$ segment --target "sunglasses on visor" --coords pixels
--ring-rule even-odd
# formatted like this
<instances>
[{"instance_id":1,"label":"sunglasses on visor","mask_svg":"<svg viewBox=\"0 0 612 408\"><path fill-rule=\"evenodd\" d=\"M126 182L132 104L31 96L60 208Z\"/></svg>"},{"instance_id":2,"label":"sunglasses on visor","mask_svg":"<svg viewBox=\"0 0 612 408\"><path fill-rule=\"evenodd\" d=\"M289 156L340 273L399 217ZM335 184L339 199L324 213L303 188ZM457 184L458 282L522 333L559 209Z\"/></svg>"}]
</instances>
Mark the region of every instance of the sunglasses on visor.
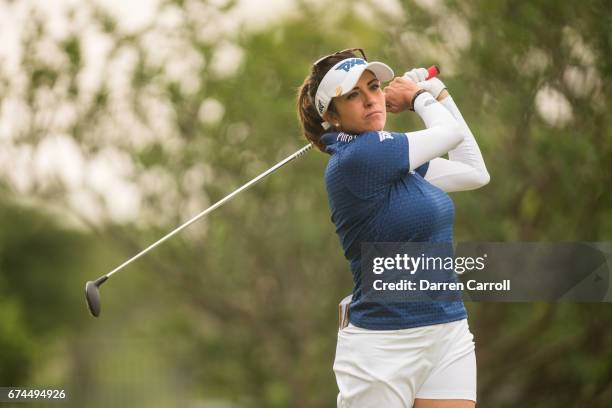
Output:
<instances>
[{"instance_id":1,"label":"sunglasses on visor","mask_svg":"<svg viewBox=\"0 0 612 408\"><path fill-rule=\"evenodd\" d=\"M313 64L313 68L318 68L321 63L327 59L331 57L335 56L339 54L350 52L354 54L356 52L360 53L362 58L367 62L367 58L365 54L363 49L359 48L349 48L335 53L324 56L319 59Z\"/></svg>"}]
</instances>

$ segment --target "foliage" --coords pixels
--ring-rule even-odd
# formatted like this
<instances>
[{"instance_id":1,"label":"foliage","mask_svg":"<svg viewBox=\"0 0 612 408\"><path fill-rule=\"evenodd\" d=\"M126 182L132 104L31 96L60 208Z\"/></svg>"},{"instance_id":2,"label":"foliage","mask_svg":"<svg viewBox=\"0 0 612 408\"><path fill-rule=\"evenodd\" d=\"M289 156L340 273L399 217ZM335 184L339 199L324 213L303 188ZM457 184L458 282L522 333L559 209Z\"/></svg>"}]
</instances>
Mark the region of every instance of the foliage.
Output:
<instances>
[{"instance_id":1,"label":"foliage","mask_svg":"<svg viewBox=\"0 0 612 408\"><path fill-rule=\"evenodd\" d=\"M102 288L103 312L99 320L87 319L81 295L84 282L99 276L202 209L304 145L296 118L295 95L313 60L333 50L362 45L371 59L385 60L400 73L416 65L442 64L442 77L478 139L493 180L483 190L456 194L456 241L608 241L612 233L612 195L608 187L612 157L610 66L610 15L604 1L556 2L542 0L526 2L446 1L433 8L407 0L392 12L373 1L342 1L323 6L299 1L294 12L255 29L244 24L228 30L237 2L168 1L161 4L149 24L130 30L103 8L84 2L67 14L67 32L58 39L36 7L22 33L23 56L16 73L0 63L0 103L5 121L10 106L18 106L19 119L3 146L11 165L2 167L3 198L0 215L0 386L54 384L72 389L71 406L169 406L187 403L225 401L239 407L322 407L332 405L337 391L331 366L334 358L337 301L350 292L352 283L330 220L322 177L327 157L313 152L276 173L125 270ZM527 404L538 407L575 406L603 407L612 405L612 313L605 304L472 304L468 304L471 327L477 343L479 404L501 408ZM36 156L50 139L76 148L81 166L64 172L32 171L46 162ZM546 115L538 101L551 95L569 104L571 115ZM406 114L389 119L389 129L411 130L422 126L415 117ZM86 74L91 61L99 63L99 72ZM106 54L90 54L92 44L106 49ZM91 43L91 29L100 41ZM100 183L101 172L111 181Z\"/></svg>"}]
</instances>

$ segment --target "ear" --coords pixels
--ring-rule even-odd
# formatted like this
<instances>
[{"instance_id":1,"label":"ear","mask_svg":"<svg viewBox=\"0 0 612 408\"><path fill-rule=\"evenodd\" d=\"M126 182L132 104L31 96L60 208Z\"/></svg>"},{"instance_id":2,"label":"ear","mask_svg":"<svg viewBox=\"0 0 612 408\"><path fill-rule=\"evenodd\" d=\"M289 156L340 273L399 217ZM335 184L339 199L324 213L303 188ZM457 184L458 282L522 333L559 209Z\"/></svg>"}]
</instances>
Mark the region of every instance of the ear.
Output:
<instances>
[{"instance_id":1,"label":"ear","mask_svg":"<svg viewBox=\"0 0 612 408\"><path fill-rule=\"evenodd\" d=\"M323 119L327 122L333 125L334 124L340 122L340 119L338 114L334 112L330 111L326 111L323 115Z\"/></svg>"}]
</instances>

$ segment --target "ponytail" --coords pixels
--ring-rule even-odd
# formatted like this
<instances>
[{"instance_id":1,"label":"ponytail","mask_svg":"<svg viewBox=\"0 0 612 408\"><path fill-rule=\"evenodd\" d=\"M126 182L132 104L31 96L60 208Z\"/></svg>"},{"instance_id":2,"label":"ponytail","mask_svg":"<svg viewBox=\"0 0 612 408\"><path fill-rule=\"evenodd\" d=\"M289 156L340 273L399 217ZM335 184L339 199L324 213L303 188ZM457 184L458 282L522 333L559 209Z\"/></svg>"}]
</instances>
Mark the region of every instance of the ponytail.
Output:
<instances>
[{"instance_id":1,"label":"ponytail","mask_svg":"<svg viewBox=\"0 0 612 408\"><path fill-rule=\"evenodd\" d=\"M311 74L300 87L298 91L297 106L298 115L304 136L320 150L325 152L325 147L319 138L326 132L322 125L323 120L315 108L311 94L316 93L316 89L314 89L314 80Z\"/></svg>"},{"instance_id":2,"label":"ponytail","mask_svg":"<svg viewBox=\"0 0 612 408\"><path fill-rule=\"evenodd\" d=\"M329 56L321 60L315 65L313 65L310 75L304 81L297 93L297 112L303 133L307 140L312 143L320 150L325 152L325 146L320 139L323 134L328 131L321 126L324 120L319 114L314 103L314 99L319 85L326 73L337 63L345 59L355 57L352 51L343 51ZM328 107L328 111L335 112L334 103L333 98Z\"/></svg>"}]
</instances>

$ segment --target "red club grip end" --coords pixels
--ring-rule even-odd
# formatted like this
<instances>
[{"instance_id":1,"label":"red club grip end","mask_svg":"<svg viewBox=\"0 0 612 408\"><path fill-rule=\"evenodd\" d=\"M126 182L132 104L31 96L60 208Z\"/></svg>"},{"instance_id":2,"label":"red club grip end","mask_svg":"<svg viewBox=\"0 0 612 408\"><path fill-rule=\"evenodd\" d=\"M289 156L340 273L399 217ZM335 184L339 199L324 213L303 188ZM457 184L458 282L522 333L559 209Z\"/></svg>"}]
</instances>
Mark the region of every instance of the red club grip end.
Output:
<instances>
[{"instance_id":1,"label":"red club grip end","mask_svg":"<svg viewBox=\"0 0 612 408\"><path fill-rule=\"evenodd\" d=\"M430 79L439 75L440 71L439 67L437 65L433 65L427 69L428 73L427 79Z\"/></svg>"}]
</instances>

